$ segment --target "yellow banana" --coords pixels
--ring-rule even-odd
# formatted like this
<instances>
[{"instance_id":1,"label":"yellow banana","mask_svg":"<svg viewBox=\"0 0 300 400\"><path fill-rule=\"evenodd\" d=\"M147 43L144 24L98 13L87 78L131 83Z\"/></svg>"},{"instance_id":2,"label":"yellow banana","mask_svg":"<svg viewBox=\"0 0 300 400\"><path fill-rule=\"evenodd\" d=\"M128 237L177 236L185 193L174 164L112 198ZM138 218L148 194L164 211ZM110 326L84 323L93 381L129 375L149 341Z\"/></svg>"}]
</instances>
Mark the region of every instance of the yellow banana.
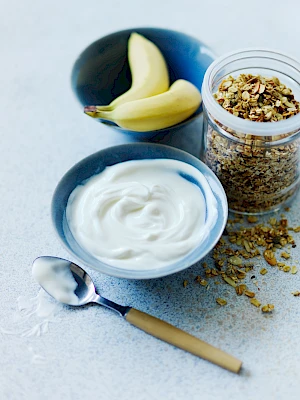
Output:
<instances>
[{"instance_id":1,"label":"yellow banana","mask_svg":"<svg viewBox=\"0 0 300 400\"><path fill-rule=\"evenodd\" d=\"M183 121L193 114L198 108L201 103L201 95L198 89L190 82L181 79L173 83L167 92L143 99L128 102L117 107L111 111L102 111L98 106L90 106L85 108L85 113L95 118L100 118L105 120L114 122L121 127L134 131L138 131L142 132L163 129L177 124Z\"/></svg>"},{"instance_id":2,"label":"yellow banana","mask_svg":"<svg viewBox=\"0 0 300 400\"><path fill-rule=\"evenodd\" d=\"M132 33L128 41L128 57L132 78L132 84L130 89L126 92L118 97L107 106L98 106L103 110L111 110L118 106L127 102L156 95L167 91L169 87L169 80L168 69L164 57L156 45L138 33Z\"/></svg>"}]
</instances>

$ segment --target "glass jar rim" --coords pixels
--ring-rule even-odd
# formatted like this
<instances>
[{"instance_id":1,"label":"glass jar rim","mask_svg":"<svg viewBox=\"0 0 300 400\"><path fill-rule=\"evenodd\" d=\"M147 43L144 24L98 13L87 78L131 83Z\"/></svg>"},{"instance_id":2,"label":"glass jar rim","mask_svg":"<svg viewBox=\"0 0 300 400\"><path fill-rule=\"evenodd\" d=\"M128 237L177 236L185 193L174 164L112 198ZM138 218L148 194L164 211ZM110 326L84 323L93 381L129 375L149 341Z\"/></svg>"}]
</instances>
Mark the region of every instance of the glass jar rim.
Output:
<instances>
[{"instance_id":1,"label":"glass jar rim","mask_svg":"<svg viewBox=\"0 0 300 400\"><path fill-rule=\"evenodd\" d=\"M220 106L215 99L211 91L212 82L216 73L223 67L239 59L254 57L265 58L269 58L286 64L293 68L299 75L299 81L300 79L300 63L290 57L278 52L261 48L249 48L227 53L227 54L216 59L208 68L205 74L202 86L202 90L203 104L213 119L215 119L223 125L235 131L258 136L276 136L289 133L294 133L300 129L300 113L284 120L273 122L263 122L259 123L255 121L246 120L233 115Z\"/></svg>"}]
</instances>

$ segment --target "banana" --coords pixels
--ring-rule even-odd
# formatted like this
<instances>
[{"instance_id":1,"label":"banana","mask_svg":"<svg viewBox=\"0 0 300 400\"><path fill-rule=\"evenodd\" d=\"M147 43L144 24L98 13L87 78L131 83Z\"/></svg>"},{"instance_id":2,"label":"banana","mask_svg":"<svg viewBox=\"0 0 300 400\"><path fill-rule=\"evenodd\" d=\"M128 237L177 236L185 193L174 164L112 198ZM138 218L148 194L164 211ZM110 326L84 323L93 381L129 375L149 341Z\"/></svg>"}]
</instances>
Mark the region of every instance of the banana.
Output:
<instances>
[{"instance_id":1,"label":"banana","mask_svg":"<svg viewBox=\"0 0 300 400\"><path fill-rule=\"evenodd\" d=\"M128 41L128 57L132 78L132 84L130 89L126 92L118 97L107 106L99 106L99 109L109 111L120 105L130 101L141 99L156 95L167 91L169 87L169 78L168 69L164 57L156 45L141 35L136 33L132 33Z\"/></svg>"},{"instance_id":2,"label":"banana","mask_svg":"<svg viewBox=\"0 0 300 400\"><path fill-rule=\"evenodd\" d=\"M120 127L134 131L138 131L142 132L163 129L178 124L193 114L198 108L201 103L201 95L198 89L191 83L185 80L180 79L173 83L167 92L143 99L128 102L117 107L111 111L102 111L98 106L89 106L85 108L85 113L95 118L99 118L116 123Z\"/></svg>"}]
</instances>

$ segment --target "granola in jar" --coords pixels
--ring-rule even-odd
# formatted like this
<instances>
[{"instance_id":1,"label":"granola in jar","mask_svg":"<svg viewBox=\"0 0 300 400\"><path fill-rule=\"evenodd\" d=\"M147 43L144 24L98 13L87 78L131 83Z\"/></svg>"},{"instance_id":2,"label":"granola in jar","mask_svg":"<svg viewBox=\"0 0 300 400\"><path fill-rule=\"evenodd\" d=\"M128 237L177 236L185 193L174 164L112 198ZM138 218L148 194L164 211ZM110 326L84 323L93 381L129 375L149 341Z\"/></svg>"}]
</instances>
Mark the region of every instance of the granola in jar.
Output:
<instances>
[{"instance_id":1,"label":"granola in jar","mask_svg":"<svg viewBox=\"0 0 300 400\"><path fill-rule=\"evenodd\" d=\"M247 143L243 144L232 140L222 136L210 126L208 126L207 137L207 148L204 157L206 163L219 178L226 192L229 204L229 208L237 212L250 213L256 213L273 210L293 196L297 189L299 184L299 160L300 138L289 144L267 148L252 144L258 140L246 139Z\"/></svg>"},{"instance_id":2,"label":"granola in jar","mask_svg":"<svg viewBox=\"0 0 300 400\"><path fill-rule=\"evenodd\" d=\"M236 212L251 214L262 213L277 209L293 197L299 187L300 179L299 163L300 159L300 104L292 90L276 76L264 76L257 74L235 72L222 78L218 77L218 85L210 86L210 104L207 104L207 91L203 94L204 110L204 129L205 135L202 159L213 171L219 178L226 192L230 209ZM289 122L299 121L296 129L292 130L281 128L287 126L295 126ZM241 121L237 123L238 128L233 128L232 120ZM229 115L227 124L225 110ZM298 72L300 82L300 68ZM299 92L297 96L300 99Z\"/></svg>"}]
</instances>

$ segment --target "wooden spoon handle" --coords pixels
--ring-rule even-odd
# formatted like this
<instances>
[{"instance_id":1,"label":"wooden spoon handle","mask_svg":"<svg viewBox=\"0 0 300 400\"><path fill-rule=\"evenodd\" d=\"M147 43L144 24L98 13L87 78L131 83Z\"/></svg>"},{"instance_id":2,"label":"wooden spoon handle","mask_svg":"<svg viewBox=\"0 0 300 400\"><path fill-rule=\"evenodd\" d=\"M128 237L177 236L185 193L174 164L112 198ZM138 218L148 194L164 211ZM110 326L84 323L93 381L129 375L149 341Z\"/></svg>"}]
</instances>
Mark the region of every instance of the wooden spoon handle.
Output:
<instances>
[{"instance_id":1,"label":"wooden spoon handle","mask_svg":"<svg viewBox=\"0 0 300 400\"><path fill-rule=\"evenodd\" d=\"M128 322L151 335L202 358L231 371L237 373L240 371L242 365L241 361L226 353L219 349L214 347L207 343L181 330L166 322L133 308L132 307L125 317Z\"/></svg>"}]
</instances>

